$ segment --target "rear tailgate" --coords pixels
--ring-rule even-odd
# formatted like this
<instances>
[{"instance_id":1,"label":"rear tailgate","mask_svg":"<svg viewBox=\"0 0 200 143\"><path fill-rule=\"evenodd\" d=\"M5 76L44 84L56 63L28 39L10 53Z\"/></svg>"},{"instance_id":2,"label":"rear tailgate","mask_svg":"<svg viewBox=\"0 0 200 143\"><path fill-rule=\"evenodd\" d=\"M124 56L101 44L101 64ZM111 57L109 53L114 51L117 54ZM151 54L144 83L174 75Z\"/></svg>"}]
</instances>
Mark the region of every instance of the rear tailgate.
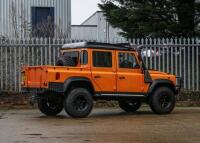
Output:
<instances>
[{"instance_id":1,"label":"rear tailgate","mask_svg":"<svg viewBox=\"0 0 200 143\"><path fill-rule=\"evenodd\" d=\"M36 66L32 67L24 67L22 73L22 87L31 88L47 88L48 84L47 86L47 67L45 66Z\"/></svg>"}]
</instances>

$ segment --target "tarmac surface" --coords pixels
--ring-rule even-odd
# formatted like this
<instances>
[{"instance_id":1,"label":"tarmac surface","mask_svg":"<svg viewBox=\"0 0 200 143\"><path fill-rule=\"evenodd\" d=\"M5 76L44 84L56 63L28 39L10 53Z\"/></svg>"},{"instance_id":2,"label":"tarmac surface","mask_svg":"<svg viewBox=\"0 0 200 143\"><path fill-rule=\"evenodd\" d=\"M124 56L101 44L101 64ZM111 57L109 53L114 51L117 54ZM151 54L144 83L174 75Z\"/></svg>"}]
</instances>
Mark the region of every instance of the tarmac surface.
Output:
<instances>
[{"instance_id":1,"label":"tarmac surface","mask_svg":"<svg viewBox=\"0 0 200 143\"><path fill-rule=\"evenodd\" d=\"M0 143L119 143L146 143L144 142L153 143L200 143L200 108L196 107L192 108L183 108L177 107L173 113L169 115L155 115L147 108L143 108L132 114L128 114L117 108L95 108L92 113L88 118L80 119L73 119L67 116L64 111L59 115L55 117L46 117L37 110L6 110L0 109Z\"/></svg>"}]
</instances>

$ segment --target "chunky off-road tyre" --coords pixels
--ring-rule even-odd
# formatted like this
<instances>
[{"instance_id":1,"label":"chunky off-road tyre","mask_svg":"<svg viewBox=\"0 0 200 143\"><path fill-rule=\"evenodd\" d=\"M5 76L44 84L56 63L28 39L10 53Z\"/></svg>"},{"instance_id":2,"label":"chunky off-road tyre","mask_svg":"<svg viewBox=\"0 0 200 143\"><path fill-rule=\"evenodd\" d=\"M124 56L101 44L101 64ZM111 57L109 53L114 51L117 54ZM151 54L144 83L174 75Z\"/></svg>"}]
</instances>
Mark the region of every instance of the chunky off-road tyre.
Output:
<instances>
[{"instance_id":1,"label":"chunky off-road tyre","mask_svg":"<svg viewBox=\"0 0 200 143\"><path fill-rule=\"evenodd\" d=\"M141 101L138 99L132 99L128 100L119 100L119 107L123 110L127 112L134 112L138 110L141 106Z\"/></svg>"},{"instance_id":2,"label":"chunky off-road tyre","mask_svg":"<svg viewBox=\"0 0 200 143\"><path fill-rule=\"evenodd\" d=\"M56 66L76 66L76 64L71 57L67 56L63 56L59 58L56 62Z\"/></svg>"},{"instance_id":3,"label":"chunky off-road tyre","mask_svg":"<svg viewBox=\"0 0 200 143\"><path fill-rule=\"evenodd\" d=\"M90 113L93 107L93 100L92 95L87 89L81 88L76 88L72 90L71 90L67 96L65 100L64 107L65 110L67 114L74 118L82 118L87 117Z\"/></svg>"},{"instance_id":4,"label":"chunky off-road tyre","mask_svg":"<svg viewBox=\"0 0 200 143\"><path fill-rule=\"evenodd\" d=\"M58 96L53 96L55 97L49 96L50 97L45 96L44 97L40 97L37 102L38 103L38 107L40 111L44 114L48 116L55 116L60 113L63 109L63 98Z\"/></svg>"},{"instance_id":5,"label":"chunky off-road tyre","mask_svg":"<svg viewBox=\"0 0 200 143\"><path fill-rule=\"evenodd\" d=\"M175 94L174 93L170 88L166 87L161 87L157 89L156 89L154 93L151 95L150 96L149 103L151 108L154 113L159 114L168 114L172 112L175 106L176 102Z\"/></svg>"}]
</instances>

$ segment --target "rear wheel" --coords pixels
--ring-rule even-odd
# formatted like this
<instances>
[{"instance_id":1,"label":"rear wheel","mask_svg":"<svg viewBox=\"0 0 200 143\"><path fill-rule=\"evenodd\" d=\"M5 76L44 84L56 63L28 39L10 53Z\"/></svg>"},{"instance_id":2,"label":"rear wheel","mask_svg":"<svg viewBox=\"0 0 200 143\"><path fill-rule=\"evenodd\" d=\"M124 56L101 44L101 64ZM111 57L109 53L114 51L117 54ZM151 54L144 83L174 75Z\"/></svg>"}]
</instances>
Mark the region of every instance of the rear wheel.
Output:
<instances>
[{"instance_id":1,"label":"rear wheel","mask_svg":"<svg viewBox=\"0 0 200 143\"><path fill-rule=\"evenodd\" d=\"M162 87L158 88L150 97L149 102L151 108L154 113L159 114L168 114L172 112L175 106L176 102L175 96L173 91L170 88L166 87Z\"/></svg>"},{"instance_id":2,"label":"rear wheel","mask_svg":"<svg viewBox=\"0 0 200 143\"><path fill-rule=\"evenodd\" d=\"M68 113L71 117L76 118L82 118L87 117L90 113L93 107L93 99L91 94L87 89L81 88L76 88L72 90L71 90L67 97L66 97L64 106L66 113Z\"/></svg>"},{"instance_id":3,"label":"rear wheel","mask_svg":"<svg viewBox=\"0 0 200 143\"><path fill-rule=\"evenodd\" d=\"M41 97L38 100L38 107L40 111L44 114L48 116L55 116L61 112L63 108L63 98L60 96L47 96L45 95Z\"/></svg>"},{"instance_id":4,"label":"rear wheel","mask_svg":"<svg viewBox=\"0 0 200 143\"><path fill-rule=\"evenodd\" d=\"M123 110L127 112L134 112L138 110L141 106L141 101L138 99L132 99L128 100L119 100L119 107Z\"/></svg>"}]
</instances>

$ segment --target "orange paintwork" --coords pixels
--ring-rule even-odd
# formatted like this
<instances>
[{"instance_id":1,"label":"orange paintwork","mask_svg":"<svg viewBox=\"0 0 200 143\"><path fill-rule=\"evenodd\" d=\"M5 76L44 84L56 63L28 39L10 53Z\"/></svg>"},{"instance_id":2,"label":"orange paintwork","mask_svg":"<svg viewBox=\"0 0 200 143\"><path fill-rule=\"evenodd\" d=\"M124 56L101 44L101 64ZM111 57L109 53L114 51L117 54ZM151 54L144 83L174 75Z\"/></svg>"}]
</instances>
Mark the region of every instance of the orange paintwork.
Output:
<instances>
[{"instance_id":1,"label":"orange paintwork","mask_svg":"<svg viewBox=\"0 0 200 143\"><path fill-rule=\"evenodd\" d=\"M139 92L146 93L150 85L144 82L144 76L140 68L134 69L120 69L118 65L119 65L118 60L118 52L127 52L131 53L136 56L137 61L139 64L139 60L137 57L137 52L133 51L122 51L114 50L94 49L85 48L79 49L62 50L61 53L68 51L75 51L88 50L88 65L81 65L80 63L75 67L69 67L47 66L41 66L29 67L25 66L22 71L23 75L22 87L35 88L48 88L48 82L54 82L63 83L67 79L71 77L85 77L89 79L92 83L96 92ZM92 51L108 51L112 52L112 68L101 68L93 67L92 58ZM175 86L176 76L165 73L156 71L150 71L151 76L153 80L158 79L168 79L172 81ZM59 76L55 75L59 74ZM99 77L101 78L94 78Z\"/></svg>"}]
</instances>

